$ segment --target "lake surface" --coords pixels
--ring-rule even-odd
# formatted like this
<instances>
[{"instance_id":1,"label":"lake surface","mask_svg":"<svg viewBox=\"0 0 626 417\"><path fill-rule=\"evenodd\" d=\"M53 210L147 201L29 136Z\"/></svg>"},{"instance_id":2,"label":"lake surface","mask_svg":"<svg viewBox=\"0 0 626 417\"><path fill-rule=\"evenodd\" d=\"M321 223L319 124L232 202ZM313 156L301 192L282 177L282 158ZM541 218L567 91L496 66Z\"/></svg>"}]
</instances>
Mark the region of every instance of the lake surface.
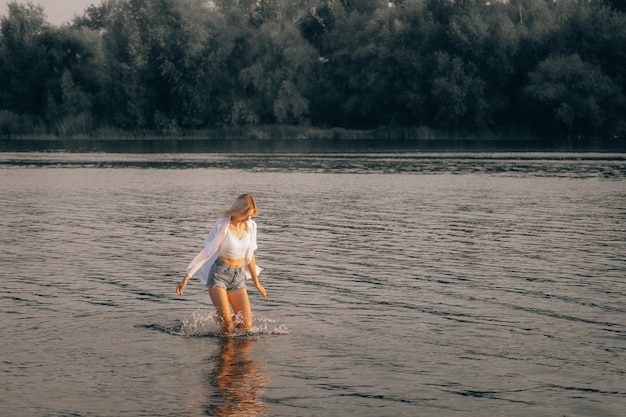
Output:
<instances>
[{"instance_id":1,"label":"lake surface","mask_svg":"<svg viewBox=\"0 0 626 417\"><path fill-rule=\"evenodd\" d=\"M354 416L624 416L626 408L626 154L462 154L218 154L116 154L0 153L0 310L1 336L0 408L2 416ZM268 293L266 301L251 287L250 296L255 316L254 333L227 338L217 334L208 293L193 279L180 298L174 290L216 218L240 192L252 192L260 203L258 264L266 269L260 277Z\"/></svg>"}]
</instances>

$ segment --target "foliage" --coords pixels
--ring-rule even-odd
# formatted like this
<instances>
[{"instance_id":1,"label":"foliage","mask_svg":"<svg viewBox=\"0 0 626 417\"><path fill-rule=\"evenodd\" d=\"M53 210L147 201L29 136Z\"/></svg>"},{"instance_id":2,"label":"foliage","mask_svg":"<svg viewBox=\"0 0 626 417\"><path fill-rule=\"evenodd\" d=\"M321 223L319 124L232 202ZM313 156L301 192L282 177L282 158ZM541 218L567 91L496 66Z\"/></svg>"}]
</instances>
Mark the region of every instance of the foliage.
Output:
<instances>
[{"instance_id":1,"label":"foliage","mask_svg":"<svg viewBox=\"0 0 626 417\"><path fill-rule=\"evenodd\" d=\"M29 4L23 5L13 2L8 4L9 16L0 18L0 109L7 110L20 114L39 115L45 111L47 69L44 58L47 52L40 40L49 29L46 23L42 7Z\"/></svg>"},{"instance_id":2,"label":"foliage","mask_svg":"<svg viewBox=\"0 0 626 417\"><path fill-rule=\"evenodd\" d=\"M529 84L525 87L524 91L531 101L535 112L543 123L580 134L592 134L612 125L606 121L619 122L619 113L624 107L624 96L620 94L618 86L598 67L583 61L577 54L566 56L551 56L539 63L535 71L529 73Z\"/></svg>"},{"instance_id":3,"label":"foliage","mask_svg":"<svg viewBox=\"0 0 626 417\"><path fill-rule=\"evenodd\" d=\"M527 126L544 135L587 136L625 136L626 120L626 17L622 2L609 0L512 0L506 1L460 0L103 0L60 28L47 23L42 7L29 3L9 2L6 15L0 18L0 134L5 137L44 132L61 136L84 136L94 132L147 129L173 135L205 129L258 125L304 125L360 129L388 126L400 129L423 126L453 131L507 128L513 126Z\"/></svg>"}]
</instances>

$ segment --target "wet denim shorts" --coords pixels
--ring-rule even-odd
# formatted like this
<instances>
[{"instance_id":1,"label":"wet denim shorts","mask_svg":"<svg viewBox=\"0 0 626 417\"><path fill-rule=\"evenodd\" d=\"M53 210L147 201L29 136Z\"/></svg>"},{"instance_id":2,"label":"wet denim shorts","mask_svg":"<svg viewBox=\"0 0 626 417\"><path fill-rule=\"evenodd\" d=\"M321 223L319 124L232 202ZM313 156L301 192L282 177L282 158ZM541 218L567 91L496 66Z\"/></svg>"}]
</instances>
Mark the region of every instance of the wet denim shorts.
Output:
<instances>
[{"instance_id":1,"label":"wet denim shorts","mask_svg":"<svg viewBox=\"0 0 626 417\"><path fill-rule=\"evenodd\" d=\"M245 264L242 268L235 268L227 264L218 258L214 263L211 268L208 275L208 280L206 285L209 289L216 286L224 289L228 291L232 291L246 288Z\"/></svg>"}]
</instances>

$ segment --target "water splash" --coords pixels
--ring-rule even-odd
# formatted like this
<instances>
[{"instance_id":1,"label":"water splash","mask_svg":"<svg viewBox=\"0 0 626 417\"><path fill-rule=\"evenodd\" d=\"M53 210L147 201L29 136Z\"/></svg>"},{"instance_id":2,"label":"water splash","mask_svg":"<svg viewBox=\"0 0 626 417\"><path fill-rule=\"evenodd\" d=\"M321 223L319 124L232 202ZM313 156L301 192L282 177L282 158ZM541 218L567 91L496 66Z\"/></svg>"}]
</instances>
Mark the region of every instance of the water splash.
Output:
<instances>
[{"instance_id":1,"label":"water splash","mask_svg":"<svg viewBox=\"0 0 626 417\"><path fill-rule=\"evenodd\" d=\"M189 316L184 318L178 333L182 336L189 337L196 336L196 337L215 334L215 333L219 333L219 318L216 311L208 312L198 309Z\"/></svg>"},{"instance_id":2,"label":"water splash","mask_svg":"<svg viewBox=\"0 0 626 417\"><path fill-rule=\"evenodd\" d=\"M276 321L255 314L251 329L235 329L231 333L225 334L220 331L220 319L215 311L207 311L202 309L198 309L188 316L184 318L180 327L176 333L184 337L231 337L235 338L252 337L267 335L285 335L290 334L285 324L277 324ZM234 321L235 326L243 323L243 316L237 315Z\"/></svg>"}]
</instances>

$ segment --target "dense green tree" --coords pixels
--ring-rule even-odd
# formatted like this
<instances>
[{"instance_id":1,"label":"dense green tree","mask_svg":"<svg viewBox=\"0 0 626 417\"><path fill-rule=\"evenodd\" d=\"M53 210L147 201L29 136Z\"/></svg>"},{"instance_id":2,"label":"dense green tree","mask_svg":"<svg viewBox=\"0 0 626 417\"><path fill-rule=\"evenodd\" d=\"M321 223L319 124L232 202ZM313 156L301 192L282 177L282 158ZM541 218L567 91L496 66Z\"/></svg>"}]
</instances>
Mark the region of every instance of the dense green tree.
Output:
<instances>
[{"instance_id":1,"label":"dense green tree","mask_svg":"<svg viewBox=\"0 0 626 417\"><path fill-rule=\"evenodd\" d=\"M463 13L457 13L450 20L446 51L459 57L461 62L451 74L459 73L461 66L467 77L454 76L459 81L465 78L468 91L473 92L467 97L475 103L468 108L472 116L464 124L468 127L486 127L494 124L497 113L509 107L507 90L508 84L515 71L514 64L519 45L519 35L517 29L508 17L502 5L489 5L478 3ZM436 71L441 71L441 60L437 59Z\"/></svg>"},{"instance_id":2,"label":"dense green tree","mask_svg":"<svg viewBox=\"0 0 626 417\"><path fill-rule=\"evenodd\" d=\"M294 23L281 23L269 22L262 25L256 34L254 50L254 58L239 74L239 80L242 84L244 92L242 97L243 101L237 105L246 110L245 117L263 123L297 124L307 122L309 114L309 103L305 96L310 88L311 72L317 56L312 46L304 41L298 34L298 29ZM233 123L241 122L233 116Z\"/></svg>"},{"instance_id":3,"label":"dense green tree","mask_svg":"<svg viewBox=\"0 0 626 417\"><path fill-rule=\"evenodd\" d=\"M407 4L402 8L381 8L374 16L355 13L343 14L335 29L329 36L328 68L335 83L335 92L342 92L343 96L338 111L345 116L344 123L349 126L373 126L389 124L408 125L422 123L425 117L424 111L427 87L424 82L426 49L429 42L429 36L426 32L433 27L421 17L421 6Z\"/></svg>"},{"instance_id":4,"label":"dense green tree","mask_svg":"<svg viewBox=\"0 0 626 417\"><path fill-rule=\"evenodd\" d=\"M47 68L45 60L46 50L41 41L44 34L50 30L42 7L29 3L23 4L11 1L8 5L8 16L0 18L0 109L5 109L21 114L42 115L46 107L47 95Z\"/></svg>"},{"instance_id":5,"label":"dense green tree","mask_svg":"<svg viewBox=\"0 0 626 417\"><path fill-rule=\"evenodd\" d=\"M620 136L625 132L626 58L626 16L619 2L607 0L510 0L506 2L473 0L130 0L104 0L68 25L56 27L47 24L42 7L12 2L0 20L0 132L25 132L28 125L38 126L45 121L49 131L69 136L105 126L127 129L157 129L169 134L215 126L258 124L313 124L325 127L434 126L444 129L479 129L533 124L546 134Z\"/></svg>"},{"instance_id":6,"label":"dense green tree","mask_svg":"<svg viewBox=\"0 0 626 417\"><path fill-rule=\"evenodd\" d=\"M328 36L328 48L325 58L330 61L324 67L331 72L328 74L332 88L336 91L339 108L335 109L344 115L343 123L349 126L356 126L368 124L378 124L382 115L377 107L382 105L380 93L384 88L383 84L387 81L381 77L382 63L388 56L379 30L385 30L383 20L379 15L375 19L359 13L348 13L342 10L335 13L339 18L334 29Z\"/></svg>"},{"instance_id":7,"label":"dense green tree","mask_svg":"<svg viewBox=\"0 0 626 417\"><path fill-rule=\"evenodd\" d=\"M339 0L344 9L349 13L354 12L369 15L373 14L382 8L388 5L388 0Z\"/></svg>"},{"instance_id":8,"label":"dense green tree","mask_svg":"<svg viewBox=\"0 0 626 417\"><path fill-rule=\"evenodd\" d=\"M617 13L599 2L578 2L570 1L557 4L555 11L557 18L562 20L559 30L554 32L552 36L544 40L549 42L550 54L577 54L585 61L599 66L605 69L607 75L616 78L623 76L626 65L626 51L624 47L626 43L626 16L621 13Z\"/></svg>"},{"instance_id":9,"label":"dense green tree","mask_svg":"<svg viewBox=\"0 0 626 417\"><path fill-rule=\"evenodd\" d=\"M621 12L626 12L626 3L622 0L604 0L609 6L616 10L623 11Z\"/></svg>"},{"instance_id":10,"label":"dense green tree","mask_svg":"<svg viewBox=\"0 0 626 417\"><path fill-rule=\"evenodd\" d=\"M45 33L41 41L46 50L47 72L47 107L45 113L45 118L51 126L62 125L67 128L73 123L68 120L79 120L76 133L84 133L94 128L95 116L102 113L106 99L102 94L104 86L107 82L106 64L102 41L98 33L88 28L72 28L65 26Z\"/></svg>"},{"instance_id":11,"label":"dense green tree","mask_svg":"<svg viewBox=\"0 0 626 417\"><path fill-rule=\"evenodd\" d=\"M445 128L453 128L485 125L484 116L485 110L489 104L485 97L485 82L467 72L462 59L457 56L451 56L445 52L438 52L435 57L436 64L431 93L435 111L433 119L437 126Z\"/></svg>"},{"instance_id":12,"label":"dense green tree","mask_svg":"<svg viewBox=\"0 0 626 417\"><path fill-rule=\"evenodd\" d=\"M84 17L76 22L76 26L89 28L97 31L101 34L107 56L107 67L110 77L110 82L104 87L105 93L109 98L104 111L106 115L104 123L123 128L145 128L150 122L150 117L146 111L149 102L145 88L142 82L142 73L147 65L146 54L141 39L138 19L141 19L141 2L130 0L103 0L100 5L88 8Z\"/></svg>"},{"instance_id":13,"label":"dense green tree","mask_svg":"<svg viewBox=\"0 0 626 417\"><path fill-rule=\"evenodd\" d=\"M624 113L625 98L620 92L618 86L599 67L583 61L577 54L567 56L559 55L549 57L538 65L535 71L529 73L529 84L525 87L524 91L531 101L534 115L544 129L559 128L568 133L583 135L594 135L611 133L612 128Z\"/></svg>"},{"instance_id":14,"label":"dense green tree","mask_svg":"<svg viewBox=\"0 0 626 417\"><path fill-rule=\"evenodd\" d=\"M211 68L206 62L208 54L207 47L211 38L210 11L205 2L200 0L107 0L97 7L90 8L85 19L79 24L101 30L108 53L112 83L109 87L109 94L114 98L110 104L110 112L113 116L113 123L129 127L156 127L162 129L177 129L181 127L200 127L206 123L209 104L206 90L210 86Z\"/></svg>"},{"instance_id":15,"label":"dense green tree","mask_svg":"<svg viewBox=\"0 0 626 417\"><path fill-rule=\"evenodd\" d=\"M324 43L324 36L334 29L335 23L335 19L333 10L331 0L322 0L320 3L305 10L298 18L297 23L302 37L316 47L323 56L325 50Z\"/></svg>"}]
</instances>

